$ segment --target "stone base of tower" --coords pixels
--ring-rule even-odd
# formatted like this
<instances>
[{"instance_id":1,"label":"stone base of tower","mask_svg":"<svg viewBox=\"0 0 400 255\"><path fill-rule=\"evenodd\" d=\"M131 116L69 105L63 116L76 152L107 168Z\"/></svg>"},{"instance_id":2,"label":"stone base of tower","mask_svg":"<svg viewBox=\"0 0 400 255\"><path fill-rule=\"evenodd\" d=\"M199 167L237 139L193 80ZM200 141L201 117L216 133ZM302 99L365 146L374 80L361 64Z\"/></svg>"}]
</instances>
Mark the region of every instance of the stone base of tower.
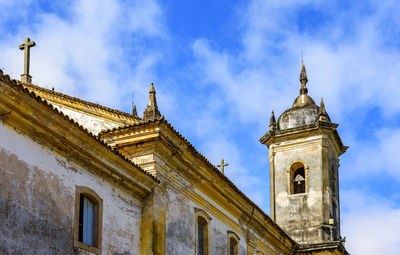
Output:
<instances>
[{"instance_id":1,"label":"stone base of tower","mask_svg":"<svg viewBox=\"0 0 400 255\"><path fill-rule=\"evenodd\" d=\"M300 245L296 250L296 255L323 255L327 254L344 255L349 255L341 241L336 241L334 242L328 242L317 244Z\"/></svg>"},{"instance_id":2,"label":"stone base of tower","mask_svg":"<svg viewBox=\"0 0 400 255\"><path fill-rule=\"evenodd\" d=\"M307 244L320 243L322 239L323 240L327 240L328 239L320 228L316 227L315 227L310 228L297 230L286 230L286 231L290 237L298 243L301 244Z\"/></svg>"}]
</instances>

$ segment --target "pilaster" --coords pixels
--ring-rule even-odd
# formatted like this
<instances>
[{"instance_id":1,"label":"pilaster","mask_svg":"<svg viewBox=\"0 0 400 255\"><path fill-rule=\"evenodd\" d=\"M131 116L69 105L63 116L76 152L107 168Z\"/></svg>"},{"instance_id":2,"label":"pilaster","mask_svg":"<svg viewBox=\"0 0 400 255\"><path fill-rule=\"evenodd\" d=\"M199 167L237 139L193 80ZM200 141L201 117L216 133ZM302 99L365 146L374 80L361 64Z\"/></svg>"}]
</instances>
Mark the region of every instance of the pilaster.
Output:
<instances>
[{"instance_id":1,"label":"pilaster","mask_svg":"<svg viewBox=\"0 0 400 255\"><path fill-rule=\"evenodd\" d=\"M144 203L144 207L142 209L142 215L140 239L140 254L157 255L165 255L166 239L166 211L167 207L166 203L167 199L166 199L164 190L159 186L155 186L152 191L152 192Z\"/></svg>"}]
</instances>

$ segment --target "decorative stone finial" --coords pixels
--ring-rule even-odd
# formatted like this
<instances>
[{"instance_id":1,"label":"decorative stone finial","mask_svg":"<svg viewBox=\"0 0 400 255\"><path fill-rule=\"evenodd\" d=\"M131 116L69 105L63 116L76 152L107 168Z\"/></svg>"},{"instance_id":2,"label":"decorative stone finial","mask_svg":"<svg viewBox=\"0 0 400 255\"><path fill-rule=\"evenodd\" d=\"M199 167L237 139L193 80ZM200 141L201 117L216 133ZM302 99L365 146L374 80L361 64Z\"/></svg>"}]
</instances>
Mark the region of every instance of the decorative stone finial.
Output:
<instances>
[{"instance_id":1,"label":"decorative stone finial","mask_svg":"<svg viewBox=\"0 0 400 255\"><path fill-rule=\"evenodd\" d=\"M303 95L308 93L308 88L307 90L306 84L308 81L307 75L304 63L302 60L302 67L299 79L301 83L301 85L300 94Z\"/></svg>"},{"instance_id":2,"label":"decorative stone finial","mask_svg":"<svg viewBox=\"0 0 400 255\"><path fill-rule=\"evenodd\" d=\"M322 96L321 99L319 110L319 121L327 121L327 114L324 103Z\"/></svg>"},{"instance_id":3,"label":"decorative stone finial","mask_svg":"<svg viewBox=\"0 0 400 255\"><path fill-rule=\"evenodd\" d=\"M132 111L132 115L136 118L138 118L137 109L135 104L133 104Z\"/></svg>"},{"instance_id":4,"label":"decorative stone finial","mask_svg":"<svg viewBox=\"0 0 400 255\"><path fill-rule=\"evenodd\" d=\"M132 91L132 115L136 118L138 118L137 110L136 106L134 102L134 91Z\"/></svg>"},{"instance_id":5,"label":"decorative stone finial","mask_svg":"<svg viewBox=\"0 0 400 255\"><path fill-rule=\"evenodd\" d=\"M151 86L149 90L149 93L154 93L155 94L156 93L153 83L151 83Z\"/></svg>"},{"instance_id":6,"label":"decorative stone finial","mask_svg":"<svg viewBox=\"0 0 400 255\"><path fill-rule=\"evenodd\" d=\"M272 111L270 121L270 122L269 126L271 131L275 131L276 129L276 121L273 109Z\"/></svg>"},{"instance_id":7,"label":"decorative stone finial","mask_svg":"<svg viewBox=\"0 0 400 255\"><path fill-rule=\"evenodd\" d=\"M161 115L158 109L157 103L156 100L156 92L153 83L151 83L151 86L149 92L149 100L146 108L143 114L143 117L144 121L152 121L157 120L161 118Z\"/></svg>"}]
</instances>

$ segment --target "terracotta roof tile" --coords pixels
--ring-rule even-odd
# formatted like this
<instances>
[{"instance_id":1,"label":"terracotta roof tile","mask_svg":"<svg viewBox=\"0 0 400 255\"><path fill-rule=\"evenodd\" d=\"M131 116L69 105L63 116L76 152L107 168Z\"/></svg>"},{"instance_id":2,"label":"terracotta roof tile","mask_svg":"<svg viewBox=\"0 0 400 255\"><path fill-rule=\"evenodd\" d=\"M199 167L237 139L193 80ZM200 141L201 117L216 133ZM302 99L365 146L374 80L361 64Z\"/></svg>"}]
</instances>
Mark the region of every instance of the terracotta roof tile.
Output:
<instances>
[{"instance_id":1,"label":"terracotta roof tile","mask_svg":"<svg viewBox=\"0 0 400 255\"><path fill-rule=\"evenodd\" d=\"M0 80L4 81L9 85L13 86L18 89L22 92L27 94L33 98L38 102L44 105L54 111L54 113L59 115L63 117L67 121L73 124L77 128L83 131L88 135L110 151L116 155L136 168L141 172L149 176L157 182L159 183L159 180L155 177L130 160L119 152L94 135L85 128L54 107L54 106L34 93L34 91L29 91L29 89L24 86L19 80L11 79L9 75L3 73L3 72L0 68Z\"/></svg>"},{"instance_id":2,"label":"terracotta roof tile","mask_svg":"<svg viewBox=\"0 0 400 255\"><path fill-rule=\"evenodd\" d=\"M140 118L136 117L135 117L131 114L114 109L103 106L98 104L83 100L79 98L70 96L65 94L41 87L32 84L20 83L23 87L28 88L53 95L60 98L67 100L80 103L85 105L103 110L113 114L120 115L129 118L133 120L140 120Z\"/></svg>"}]
</instances>

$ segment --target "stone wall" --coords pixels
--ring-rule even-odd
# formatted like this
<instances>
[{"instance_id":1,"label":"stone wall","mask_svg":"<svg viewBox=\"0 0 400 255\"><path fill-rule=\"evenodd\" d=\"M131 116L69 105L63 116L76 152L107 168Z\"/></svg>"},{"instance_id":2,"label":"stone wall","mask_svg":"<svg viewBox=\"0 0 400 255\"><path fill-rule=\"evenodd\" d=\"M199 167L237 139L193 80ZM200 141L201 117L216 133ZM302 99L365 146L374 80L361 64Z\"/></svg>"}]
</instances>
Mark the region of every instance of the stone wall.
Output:
<instances>
[{"instance_id":1,"label":"stone wall","mask_svg":"<svg viewBox=\"0 0 400 255\"><path fill-rule=\"evenodd\" d=\"M275 188L276 222L293 238L299 242L315 242L322 241L320 227L323 222L323 188L322 165L322 146L321 137L311 137L293 140L277 145L274 149L275 155L274 160L275 182ZM292 163L298 160L303 162L308 169L306 178L308 183L307 188L308 192L299 194L290 194L288 186L290 185L289 169Z\"/></svg>"},{"instance_id":2,"label":"stone wall","mask_svg":"<svg viewBox=\"0 0 400 255\"><path fill-rule=\"evenodd\" d=\"M75 191L75 186L86 186L95 191L103 200L103 221L102 254L138 254L140 238L141 203L119 188L87 171L83 167L67 163L68 160L39 145L28 138L18 134L6 126L0 125L0 254L88 254L73 247L73 238Z\"/></svg>"},{"instance_id":3,"label":"stone wall","mask_svg":"<svg viewBox=\"0 0 400 255\"><path fill-rule=\"evenodd\" d=\"M191 201L183 195L173 189L167 189L168 199L168 206L166 214L166 254L195 254L196 244L195 238L196 230L195 231L196 223L195 208L199 208L209 215L211 219L209 223L209 255L216 255L227 254L228 250L228 232L233 230L213 215L207 212L207 208L203 208ZM238 233L236 233L239 237L239 255L247 255L247 249L246 238Z\"/></svg>"}]
</instances>

